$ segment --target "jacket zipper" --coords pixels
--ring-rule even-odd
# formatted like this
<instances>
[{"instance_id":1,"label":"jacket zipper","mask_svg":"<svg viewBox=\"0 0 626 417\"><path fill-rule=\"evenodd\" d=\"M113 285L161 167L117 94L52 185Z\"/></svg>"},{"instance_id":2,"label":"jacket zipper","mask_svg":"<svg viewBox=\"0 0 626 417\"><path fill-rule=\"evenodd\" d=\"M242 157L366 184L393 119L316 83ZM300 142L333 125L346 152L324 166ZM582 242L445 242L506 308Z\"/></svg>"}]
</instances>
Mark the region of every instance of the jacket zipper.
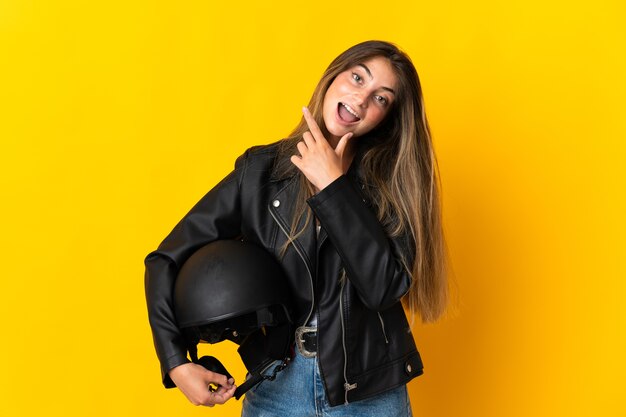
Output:
<instances>
[{"instance_id":1,"label":"jacket zipper","mask_svg":"<svg viewBox=\"0 0 626 417\"><path fill-rule=\"evenodd\" d=\"M347 353L345 336L345 332L343 300L343 295L345 284L346 278L345 274L345 270L342 270L341 284L340 297L340 312L342 335L342 343L344 358L343 374L344 378L345 404L348 404L348 392L353 389L357 388L357 383L351 384L348 382L347 375Z\"/></svg>"},{"instance_id":2,"label":"jacket zipper","mask_svg":"<svg viewBox=\"0 0 626 417\"><path fill-rule=\"evenodd\" d=\"M313 278L312 273L307 262L306 261L304 256L294 241L290 242L304 263L308 273L310 279L311 293L311 307L309 312L302 326L305 326L309 321L313 313L314 307L314 291ZM270 214L281 230L284 233L288 240L290 239L288 234L285 228L277 218L272 211L272 209L268 207Z\"/></svg>"}]
</instances>

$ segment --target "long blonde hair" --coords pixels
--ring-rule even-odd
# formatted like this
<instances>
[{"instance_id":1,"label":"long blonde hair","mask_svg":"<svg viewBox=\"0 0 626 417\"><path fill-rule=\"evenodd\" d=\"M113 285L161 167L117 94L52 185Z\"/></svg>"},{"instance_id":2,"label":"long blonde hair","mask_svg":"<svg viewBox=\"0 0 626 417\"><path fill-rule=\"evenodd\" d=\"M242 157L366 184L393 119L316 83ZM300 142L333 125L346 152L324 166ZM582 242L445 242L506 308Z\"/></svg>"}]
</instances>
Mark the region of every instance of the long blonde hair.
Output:
<instances>
[{"instance_id":1,"label":"long blonde hair","mask_svg":"<svg viewBox=\"0 0 626 417\"><path fill-rule=\"evenodd\" d=\"M360 146L367 145L361 161L363 176L371 186L366 188L376 205L378 218L390 237L408 236L411 242L401 255L403 264L412 277L411 286L403 301L412 313L418 313L423 322L433 322L441 316L448 302L448 291L446 249L442 228L439 173L424 106L419 77L409 57L396 46L390 43L381 41L368 41L353 46L338 56L325 71L314 92L308 106L314 118L324 134L328 136L322 116L322 108L326 92L338 74L374 57L384 57L389 61L398 79L397 94L388 115L375 129L363 136L355 139ZM280 174L299 174L299 190L290 232L290 238L283 249L302 233L312 219L312 213L305 200L315 192L309 181L289 160L290 155L298 154L296 145L308 129L306 122L302 119L288 137L281 141L275 169ZM302 216L306 216L304 227L297 231Z\"/></svg>"}]
</instances>

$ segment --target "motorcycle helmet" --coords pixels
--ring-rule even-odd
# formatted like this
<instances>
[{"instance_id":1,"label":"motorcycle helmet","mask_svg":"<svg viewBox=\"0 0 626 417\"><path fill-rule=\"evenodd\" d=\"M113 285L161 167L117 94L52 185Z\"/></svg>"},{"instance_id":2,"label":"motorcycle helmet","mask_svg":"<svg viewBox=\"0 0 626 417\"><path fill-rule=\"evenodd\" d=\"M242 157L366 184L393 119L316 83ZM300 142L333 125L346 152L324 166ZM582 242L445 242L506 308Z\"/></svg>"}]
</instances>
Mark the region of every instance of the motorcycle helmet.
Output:
<instances>
[{"instance_id":1,"label":"motorcycle helmet","mask_svg":"<svg viewBox=\"0 0 626 417\"><path fill-rule=\"evenodd\" d=\"M217 343L228 339L239 345L238 351L250 375L246 383L238 387L235 395L237 399L252 386L266 378L263 374L267 367L277 360L283 360L283 369L291 357L290 347L293 341L292 310L292 301L284 271L276 259L261 247L241 240L221 240L207 244L192 254L180 269L174 287L174 310L178 326L186 339L192 360L216 372L230 375L217 359L210 357L197 358L197 343Z\"/></svg>"}]
</instances>

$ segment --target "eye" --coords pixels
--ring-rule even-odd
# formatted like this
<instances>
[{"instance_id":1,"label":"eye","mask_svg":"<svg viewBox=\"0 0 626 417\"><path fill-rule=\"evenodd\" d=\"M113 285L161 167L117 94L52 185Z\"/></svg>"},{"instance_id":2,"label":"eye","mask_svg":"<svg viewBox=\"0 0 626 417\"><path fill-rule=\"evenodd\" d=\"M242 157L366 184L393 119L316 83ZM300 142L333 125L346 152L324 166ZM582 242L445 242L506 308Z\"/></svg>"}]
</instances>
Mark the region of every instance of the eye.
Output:
<instances>
[{"instance_id":1,"label":"eye","mask_svg":"<svg viewBox=\"0 0 626 417\"><path fill-rule=\"evenodd\" d=\"M352 74L352 78L358 83L360 83L362 79L358 74L353 72Z\"/></svg>"},{"instance_id":2,"label":"eye","mask_svg":"<svg viewBox=\"0 0 626 417\"><path fill-rule=\"evenodd\" d=\"M387 105L388 101L385 97L379 95L375 95L374 98L376 102L382 105Z\"/></svg>"}]
</instances>

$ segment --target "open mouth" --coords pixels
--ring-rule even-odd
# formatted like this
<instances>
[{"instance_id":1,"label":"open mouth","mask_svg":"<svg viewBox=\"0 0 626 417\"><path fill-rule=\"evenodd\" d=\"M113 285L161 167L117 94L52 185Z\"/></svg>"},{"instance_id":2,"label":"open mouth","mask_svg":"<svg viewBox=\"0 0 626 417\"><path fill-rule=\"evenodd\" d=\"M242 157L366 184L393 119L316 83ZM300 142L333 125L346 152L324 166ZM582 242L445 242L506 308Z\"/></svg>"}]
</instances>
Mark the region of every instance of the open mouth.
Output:
<instances>
[{"instance_id":1,"label":"open mouth","mask_svg":"<svg viewBox=\"0 0 626 417\"><path fill-rule=\"evenodd\" d=\"M347 123L353 123L361 120L359 116L354 109L347 105L343 103L339 102L338 105L338 114L341 120Z\"/></svg>"}]
</instances>

